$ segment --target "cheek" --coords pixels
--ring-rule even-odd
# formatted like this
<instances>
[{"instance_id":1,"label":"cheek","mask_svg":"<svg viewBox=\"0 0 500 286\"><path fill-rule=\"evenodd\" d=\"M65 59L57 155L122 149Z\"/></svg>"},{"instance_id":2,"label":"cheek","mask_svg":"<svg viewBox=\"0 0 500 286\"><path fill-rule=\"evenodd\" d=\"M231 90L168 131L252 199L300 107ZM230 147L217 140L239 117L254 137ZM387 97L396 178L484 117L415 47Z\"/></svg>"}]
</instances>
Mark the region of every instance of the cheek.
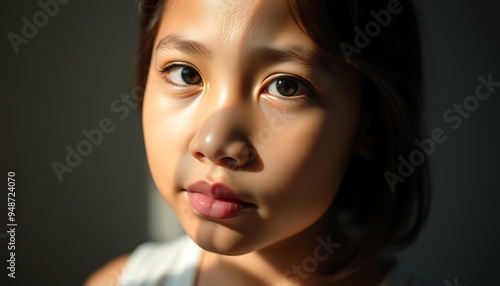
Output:
<instances>
[{"instance_id":1,"label":"cheek","mask_svg":"<svg viewBox=\"0 0 500 286\"><path fill-rule=\"evenodd\" d=\"M344 104L345 109L328 112L321 110L313 110L299 114L280 132L275 132L273 140L260 146L260 152L264 161L266 175L254 179L259 185L256 190L261 190L261 197L263 201L261 212L263 218L278 217L286 221L294 221L295 227L304 226L319 218L333 202L352 154L352 147L356 133L357 119L357 108L347 108Z\"/></svg>"},{"instance_id":2,"label":"cheek","mask_svg":"<svg viewBox=\"0 0 500 286\"><path fill-rule=\"evenodd\" d=\"M168 190L175 188L175 180L176 168L185 148L185 144L186 133L188 122L185 118L184 113L174 110L157 94L146 94L143 109L143 128L146 151L148 162L152 176L158 188L164 197L168 199Z\"/></svg>"}]
</instances>

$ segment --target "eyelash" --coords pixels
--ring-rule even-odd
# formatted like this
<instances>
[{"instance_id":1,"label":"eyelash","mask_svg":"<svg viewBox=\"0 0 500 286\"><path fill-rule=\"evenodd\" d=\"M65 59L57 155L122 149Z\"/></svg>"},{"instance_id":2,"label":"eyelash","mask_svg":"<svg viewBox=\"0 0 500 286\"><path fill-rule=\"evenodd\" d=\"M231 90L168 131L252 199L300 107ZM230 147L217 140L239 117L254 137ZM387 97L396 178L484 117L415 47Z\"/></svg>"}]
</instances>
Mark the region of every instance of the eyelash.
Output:
<instances>
[{"instance_id":1,"label":"eyelash","mask_svg":"<svg viewBox=\"0 0 500 286\"><path fill-rule=\"evenodd\" d=\"M195 69L200 75L201 77L201 74L197 68L193 65L185 62L171 62L163 66L159 71L159 73L162 79L163 83L179 89L187 89L187 88L192 85L185 85L177 84L166 79L165 74L171 69L175 67L189 67Z\"/></svg>"},{"instance_id":2,"label":"eyelash","mask_svg":"<svg viewBox=\"0 0 500 286\"><path fill-rule=\"evenodd\" d=\"M304 87L306 96L293 96L289 97L283 96L278 96L281 100L285 100L291 103L297 103L304 104L309 103L312 99L317 93L316 90L311 83L307 80L299 76L291 74L281 73L272 75L266 79L263 83L265 88L262 89L264 92L269 93L269 85L275 81L279 79L287 79L295 81ZM277 95L272 95L275 96Z\"/></svg>"},{"instance_id":3,"label":"eyelash","mask_svg":"<svg viewBox=\"0 0 500 286\"><path fill-rule=\"evenodd\" d=\"M272 95L288 102L292 104L304 104L309 103L312 99L317 93L315 89L309 81L299 76L291 74L279 73L281 74L275 74L268 77L263 81L264 87L261 91L268 93L269 87L270 84L279 79L287 79L295 81L300 85L302 85L305 89L306 96L294 96L288 97L284 96ZM167 72L171 69L175 67L188 67L192 68L198 72L201 77L201 73L194 65L184 62L171 62L163 66L159 71L160 75L164 83L178 89L186 89L193 85L185 85L177 84L168 80L165 76Z\"/></svg>"}]
</instances>

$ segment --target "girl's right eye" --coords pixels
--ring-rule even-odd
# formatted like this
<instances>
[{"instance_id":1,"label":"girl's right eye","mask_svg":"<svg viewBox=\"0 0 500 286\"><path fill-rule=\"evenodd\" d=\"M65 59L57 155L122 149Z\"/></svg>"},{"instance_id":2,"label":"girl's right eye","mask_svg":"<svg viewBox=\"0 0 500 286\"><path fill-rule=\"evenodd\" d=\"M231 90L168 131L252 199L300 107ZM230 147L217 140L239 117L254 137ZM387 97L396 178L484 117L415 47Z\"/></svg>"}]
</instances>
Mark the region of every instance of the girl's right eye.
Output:
<instances>
[{"instance_id":1,"label":"girl's right eye","mask_svg":"<svg viewBox=\"0 0 500 286\"><path fill-rule=\"evenodd\" d=\"M162 71L164 75L166 82L178 87L186 87L192 85L203 85L203 80L197 69L189 65L183 64L179 64L175 63L177 64L172 64L165 67Z\"/></svg>"}]
</instances>

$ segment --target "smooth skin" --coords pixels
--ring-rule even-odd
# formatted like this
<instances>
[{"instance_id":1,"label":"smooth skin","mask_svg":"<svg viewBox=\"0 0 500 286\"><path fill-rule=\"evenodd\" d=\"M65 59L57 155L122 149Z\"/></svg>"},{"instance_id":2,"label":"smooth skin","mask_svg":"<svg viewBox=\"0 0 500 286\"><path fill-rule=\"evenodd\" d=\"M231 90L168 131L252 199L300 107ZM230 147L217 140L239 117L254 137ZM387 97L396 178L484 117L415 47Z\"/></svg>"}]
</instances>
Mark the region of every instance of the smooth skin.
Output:
<instances>
[{"instance_id":1,"label":"smooth skin","mask_svg":"<svg viewBox=\"0 0 500 286\"><path fill-rule=\"evenodd\" d=\"M291 16L287 1L173 0L165 8L153 50L143 109L143 128L148 161L154 181L162 195L177 215L186 232L204 250L197 274L197 285L332 285L331 267L336 262L336 252L319 264L317 270L307 274L307 279L286 274L293 264L300 265L305 258L312 256L320 238L327 239L334 223L330 208L352 156L370 157L370 136L367 132L370 119L362 110L361 77L355 69L321 49L300 28ZM246 200L256 206L233 218L217 220L200 216L189 204L185 190L191 184L199 180L224 183ZM355 275L336 281L334 285L378 285L390 264L376 260ZM88 281L99 283L101 277L95 277Z\"/></svg>"}]
</instances>

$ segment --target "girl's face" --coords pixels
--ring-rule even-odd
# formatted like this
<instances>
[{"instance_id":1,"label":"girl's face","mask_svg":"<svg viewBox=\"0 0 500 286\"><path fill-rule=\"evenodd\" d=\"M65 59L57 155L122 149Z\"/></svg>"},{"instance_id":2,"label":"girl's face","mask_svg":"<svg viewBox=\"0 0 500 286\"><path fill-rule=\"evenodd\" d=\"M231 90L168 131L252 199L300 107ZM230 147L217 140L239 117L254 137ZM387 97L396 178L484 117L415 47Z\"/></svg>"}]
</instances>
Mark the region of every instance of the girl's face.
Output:
<instances>
[{"instance_id":1,"label":"girl's face","mask_svg":"<svg viewBox=\"0 0 500 286\"><path fill-rule=\"evenodd\" d=\"M279 1L221 0L173 0L166 5L153 49L143 109L144 135L148 159L154 181L163 196L178 216L188 235L203 248L213 252L234 255L260 250L301 233L323 217L334 199L352 155L360 146L360 110L360 77L352 68L320 49L299 27L292 17L286 0Z\"/></svg>"}]
</instances>

